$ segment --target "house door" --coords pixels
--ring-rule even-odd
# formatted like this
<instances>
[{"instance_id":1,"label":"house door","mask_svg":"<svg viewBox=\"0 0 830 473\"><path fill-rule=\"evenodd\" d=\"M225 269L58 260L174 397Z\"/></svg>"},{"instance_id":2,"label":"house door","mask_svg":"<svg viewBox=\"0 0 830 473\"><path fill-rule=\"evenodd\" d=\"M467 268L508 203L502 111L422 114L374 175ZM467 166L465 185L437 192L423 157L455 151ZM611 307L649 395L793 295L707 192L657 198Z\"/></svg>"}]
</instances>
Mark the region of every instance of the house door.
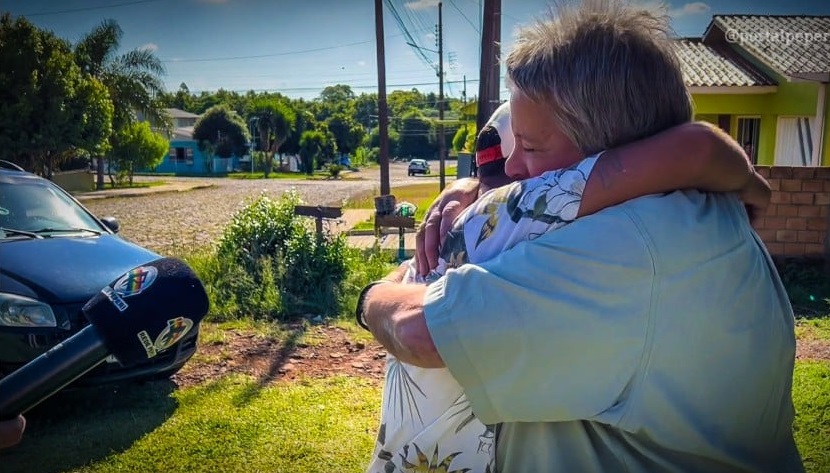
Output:
<instances>
[{"instance_id":1,"label":"house door","mask_svg":"<svg viewBox=\"0 0 830 473\"><path fill-rule=\"evenodd\" d=\"M775 154L775 165L784 166L812 166L813 144L812 121L811 117L779 117L777 127Z\"/></svg>"}]
</instances>

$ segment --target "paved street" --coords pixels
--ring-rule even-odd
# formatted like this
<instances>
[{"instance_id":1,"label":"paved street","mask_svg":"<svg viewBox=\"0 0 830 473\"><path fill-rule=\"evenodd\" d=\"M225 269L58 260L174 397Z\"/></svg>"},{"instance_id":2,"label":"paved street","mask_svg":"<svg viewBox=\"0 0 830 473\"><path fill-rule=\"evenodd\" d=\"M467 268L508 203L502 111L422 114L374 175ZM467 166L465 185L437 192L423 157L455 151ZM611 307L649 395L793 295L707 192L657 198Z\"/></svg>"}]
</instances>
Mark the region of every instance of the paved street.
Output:
<instances>
[{"instance_id":1,"label":"paved street","mask_svg":"<svg viewBox=\"0 0 830 473\"><path fill-rule=\"evenodd\" d=\"M152 179L170 182L194 182L211 186L183 192L167 192L128 197L114 197L99 199L83 199L84 205L98 216L114 216L119 220L123 237L165 255L175 255L196 247L214 243L235 212L244 206L247 199L255 198L262 192L277 199L285 190L295 188L307 204L338 206L351 197L363 194L374 195L379 194L379 169L353 173L361 179L320 181L292 180L246 180L215 178L199 178L165 177ZM392 187L413 183L420 183L438 180L437 174L427 177L407 177L406 163L390 163L390 180ZM347 227L358 222L347 222ZM393 247L397 247L396 236ZM407 240L415 240L410 236Z\"/></svg>"}]
</instances>

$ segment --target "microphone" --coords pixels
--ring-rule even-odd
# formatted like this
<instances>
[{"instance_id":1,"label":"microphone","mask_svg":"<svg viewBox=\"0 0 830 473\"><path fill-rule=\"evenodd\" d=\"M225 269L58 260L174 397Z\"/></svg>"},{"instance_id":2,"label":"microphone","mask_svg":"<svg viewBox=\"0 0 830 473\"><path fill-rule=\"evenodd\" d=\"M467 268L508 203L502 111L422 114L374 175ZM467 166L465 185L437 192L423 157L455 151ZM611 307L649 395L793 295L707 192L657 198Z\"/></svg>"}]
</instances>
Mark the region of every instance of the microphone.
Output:
<instances>
[{"instance_id":1,"label":"microphone","mask_svg":"<svg viewBox=\"0 0 830 473\"><path fill-rule=\"evenodd\" d=\"M198 325L209 309L208 296L200 280L184 262L173 258L161 258L130 270L104 288L84 305L82 312L91 324L7 376L0 380L0 419L11 419L29 410L100 364L110 355L114 355L122 366L129 367L144 362L173 347L189 332Z\"/></svg>"}]
</instances>

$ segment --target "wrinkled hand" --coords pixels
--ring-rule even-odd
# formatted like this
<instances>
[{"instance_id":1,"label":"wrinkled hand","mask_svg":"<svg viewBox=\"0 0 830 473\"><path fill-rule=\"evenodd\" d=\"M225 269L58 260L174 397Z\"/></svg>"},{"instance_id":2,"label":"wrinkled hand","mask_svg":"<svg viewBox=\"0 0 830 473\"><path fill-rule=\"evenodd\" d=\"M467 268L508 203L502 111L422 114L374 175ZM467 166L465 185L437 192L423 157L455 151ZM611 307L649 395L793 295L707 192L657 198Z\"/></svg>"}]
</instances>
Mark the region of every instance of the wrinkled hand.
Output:
<instances>
[{"instance_id":1,"label":"wrinkled hand","mask_svg":"<svg viewBox=\"0 0 830 473\"><path fill-rule=\"evenodd\" d=\"M0 421L0 449L10 447L20 442L25 428L25 420L22 416L18 416L17 418L4 421Z\"/></svg>"},{"instance_id":2,"label":"wrinkled hand","mask_svg":"<svg viewBox=\"0 0 830 473\"><path fill-rule=\"evenodd\" d=\"M478 180L473 178L465 178L454 181L446 187L426 212L423 222L416 232L416 246L415 261L419 276L425 276L438 265L439 251L453 222L458 215L478 198L479 184Z\"/></svg>"}]
</instances>

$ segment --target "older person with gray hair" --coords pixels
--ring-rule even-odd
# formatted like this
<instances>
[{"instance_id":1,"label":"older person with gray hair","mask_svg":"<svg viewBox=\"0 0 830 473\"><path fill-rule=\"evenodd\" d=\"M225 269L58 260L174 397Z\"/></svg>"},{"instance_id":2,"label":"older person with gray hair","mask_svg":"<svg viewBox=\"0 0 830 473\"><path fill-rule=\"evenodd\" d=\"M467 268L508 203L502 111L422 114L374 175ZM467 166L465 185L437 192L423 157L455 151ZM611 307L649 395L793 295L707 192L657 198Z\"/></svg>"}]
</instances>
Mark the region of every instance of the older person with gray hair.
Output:
<instances>
[{"instance_id":1,"label":"older person with gray hair","mask_svg":"<svg viewBox=\"0 0 830 473\"><path fill-rule=\"evenodd\" d=\"M520 243L489 261L461 265L431 285L378 283L365 292L359 311L376 337L398 360L422 367L446 367L461 386L476 416L486 424L497 424L496 459L500 472L631 471L725 472L804 471L792 435L793 410L791 392L795 347L792 309L772 263L736 195L687 190L636 198L577 220L563 228ZM604 189L635 185L644 179L644 170L615 149L689 121L691 108L664 17L612 0L595 0L567 9L522 31L506 62L515 148L504 166L512 177L524 180L552 168L566 168L599 151L607 150L591 172ZM701 137L716 130L701 128Z\"/></svg>"}]
</instances>

